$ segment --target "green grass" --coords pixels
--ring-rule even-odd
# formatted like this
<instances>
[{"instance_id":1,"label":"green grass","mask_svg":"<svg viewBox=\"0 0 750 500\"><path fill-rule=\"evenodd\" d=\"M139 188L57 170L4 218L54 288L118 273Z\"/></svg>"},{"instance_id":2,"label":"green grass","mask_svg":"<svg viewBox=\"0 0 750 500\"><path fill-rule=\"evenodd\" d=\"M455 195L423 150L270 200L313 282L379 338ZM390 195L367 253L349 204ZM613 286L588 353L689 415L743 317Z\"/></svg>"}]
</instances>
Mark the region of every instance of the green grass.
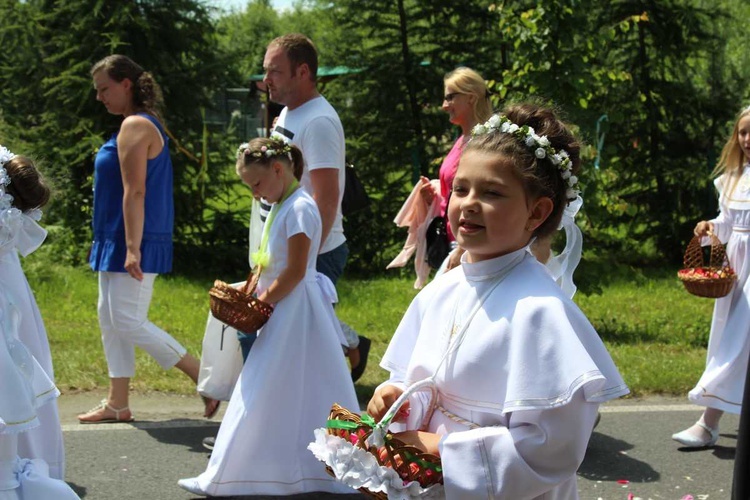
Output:
<instances>
[{"instance_id":1,"label":"green grass","mask_svg":"<svg viewBox=\"0 0 750 500\"><path fill-rule=\"evenodd\" d=\"M634 395L663 394L685 395L702 373L713 301L688 295L673 275L662 274L609 283L599 295L576 294L576 300L599 332ZM73 268L48 263L48 258L31 256L23 262L47 328L58 384L62 391L88 390L107 387L108 380L96 315L97 287L96 274L84 268ZM359 332L371 338L373 342L367 371L357 385L358 392L363 399L387 376L378 364L404 312L417 291L412 288L413 277L408 276L367 280L344 280L339 287L341 302L337 309L338 315ZM207 291L213 280L163 276L156 282L150 317L152 321L172 334L194 355L199 356L208 307ZM189 379L176 370L165 372L144 352L137 351L137 376L131 381L135 391L163 391L189 394L195 391Z\"/></svg>"}]
</instances>

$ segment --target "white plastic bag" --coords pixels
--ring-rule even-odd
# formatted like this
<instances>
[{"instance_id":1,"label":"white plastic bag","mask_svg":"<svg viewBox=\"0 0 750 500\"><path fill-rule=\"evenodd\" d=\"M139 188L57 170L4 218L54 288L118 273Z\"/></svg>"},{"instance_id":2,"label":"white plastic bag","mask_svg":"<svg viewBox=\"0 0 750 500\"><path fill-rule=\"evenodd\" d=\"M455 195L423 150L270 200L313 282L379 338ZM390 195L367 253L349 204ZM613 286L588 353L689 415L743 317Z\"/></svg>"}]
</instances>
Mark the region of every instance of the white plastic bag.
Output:
<instances>
[{"instance_id":1,"label":"white plastic bag","mask_svg":"<svg viewBox=\"0 0 750 500\"><path fill-rule=\"evenodd\" d=\"M228 401L230 398L243 366L243 361L241 349L237 336L237 330L220 322L209 312L203 340L199 377L197 387L198 393L206 397L219 400Z\"/></svg>"}]
</instances>

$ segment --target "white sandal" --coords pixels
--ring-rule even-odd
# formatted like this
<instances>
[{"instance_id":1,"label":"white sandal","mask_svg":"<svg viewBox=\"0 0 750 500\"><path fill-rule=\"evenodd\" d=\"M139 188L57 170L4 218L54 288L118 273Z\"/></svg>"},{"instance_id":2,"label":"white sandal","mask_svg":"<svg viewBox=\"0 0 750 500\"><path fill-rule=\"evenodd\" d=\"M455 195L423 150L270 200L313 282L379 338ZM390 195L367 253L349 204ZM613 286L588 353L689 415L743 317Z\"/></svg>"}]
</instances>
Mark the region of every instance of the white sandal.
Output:
<instances>
[{"instance_id":1,"label":"white sandal","mask_svg":"<svg viewBox=\"0 0 750 500\"><path fill-rule=\"evenodd\" d=\"M135 420L128 406L117 409L108 404L108 399L103 399L98 405L84 414L78 415L79 423L84 424L118 423L125 423L132 422ZM109 417L100 416L92 414L96 414L102 410L109 410L115 413L115 417ZM130 413L129 418L121 418L120 414L124 412Z\"/></svg>"},{"instance_id":2,"label":"white sandal","mask_svg":"<svg viewBox=\"0 0 750 500\"><path fill-rule=\"evenodd\" d=\"M719 428L711 428L701 419L694 424L704 429L709 435L709 439L702 439L694 435L689 431L692 427L678 433L672 435L672 439L678 442L688 448L701 448L714 446L718 440L719 436Z\"/></svg>"}]
</instances>

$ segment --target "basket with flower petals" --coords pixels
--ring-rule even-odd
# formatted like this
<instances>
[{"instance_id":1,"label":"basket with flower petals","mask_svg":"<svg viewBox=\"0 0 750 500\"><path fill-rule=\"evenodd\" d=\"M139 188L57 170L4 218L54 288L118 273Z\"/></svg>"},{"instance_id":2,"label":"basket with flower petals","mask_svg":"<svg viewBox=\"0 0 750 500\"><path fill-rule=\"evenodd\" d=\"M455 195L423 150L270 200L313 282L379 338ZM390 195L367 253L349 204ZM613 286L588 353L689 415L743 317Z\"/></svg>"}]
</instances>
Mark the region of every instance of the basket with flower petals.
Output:
<instances>
[{"instance_id":1,"label":"basket with flower petals","mask_svg":"<svg viewBox=\"0 0 750 500\"><path fill-rule=\"evenodd\" d=\"M688 292L699 297L714 298L723 297L730 293L736 281L736 274L729 264L724 247L719 240L713 233L708 233L711 240L709 262L708 266L704 266L704 258L700 236L694 236L687 246L684 257L684 268L678 271L678 277L682 282Z\"/></svg>"},{"instance_id":2,"label":"basket with flower petals","mask_svg":"<svg viewBox=\"0 0 750 500\"><path fill-rule=\"evenodd\" d=\"M210 309L213 316L220 321L242 332L255 332L267 322L273 311L273 307L269 304L258 299L254 294L260 273L251 274L246 282L238 289L220 280L215 281L213 287L209 290L210 302Z\"/></svg>"},{"instance_id":3,"label":"basket with flower petals","mask_svg":"<svg viewBox=\"0 0 750 500\"><path fill-rule=\"evenodd\" d=\"M427 453L414 446L403 443L386 429L410 394L428 386L432 393L432 404L426 413L422 428L426 428L434 408L435 394L434 383L430 380L415 384L406 390L379 423L366 414L359 415L337 404L333 405L326 428L315 430L316 441L307 446L318 459L326 463L326 471L339 481L361 491L367 496L381 500L390 499L406 500L413 498L443 498L444 494L441 461L439 456Z\"/></svg>"}]
</instances>

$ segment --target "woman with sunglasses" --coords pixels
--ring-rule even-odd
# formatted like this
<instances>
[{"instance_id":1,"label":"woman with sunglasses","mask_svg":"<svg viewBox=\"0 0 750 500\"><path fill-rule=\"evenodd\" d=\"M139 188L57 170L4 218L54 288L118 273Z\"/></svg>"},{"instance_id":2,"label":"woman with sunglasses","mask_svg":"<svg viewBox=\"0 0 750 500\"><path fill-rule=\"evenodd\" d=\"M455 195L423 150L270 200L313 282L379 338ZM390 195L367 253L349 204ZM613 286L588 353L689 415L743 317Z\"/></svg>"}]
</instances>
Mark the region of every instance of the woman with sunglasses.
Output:
<instances>
[{"instance_id":1,"label":"woman with sunglasses","mask_svg":"<svg viewBox=\"0 0 750 500\"><path fill-rule=\"evenodd\" d=\"M444 78L444 99L441 107L449 116L450 123L461 127L461 133L448 154L444 159L439 170L440 193L437 192L426 177L421 178L422 187L420 193L427 204L431 204L435 196L440 196L440 213L444 215L448 202L449 195L463 148L470 137L472 128L479 123L484 123L492 113L492 108L489 96L489 91L483 77L475 71L467 67L460 67L446 74ZM448 260L447 269L451 269L460 263L460 252L452 252ZM447 229L448 239L454 248L455 238L448 225Z\"/></svg>"}]
</instances>

